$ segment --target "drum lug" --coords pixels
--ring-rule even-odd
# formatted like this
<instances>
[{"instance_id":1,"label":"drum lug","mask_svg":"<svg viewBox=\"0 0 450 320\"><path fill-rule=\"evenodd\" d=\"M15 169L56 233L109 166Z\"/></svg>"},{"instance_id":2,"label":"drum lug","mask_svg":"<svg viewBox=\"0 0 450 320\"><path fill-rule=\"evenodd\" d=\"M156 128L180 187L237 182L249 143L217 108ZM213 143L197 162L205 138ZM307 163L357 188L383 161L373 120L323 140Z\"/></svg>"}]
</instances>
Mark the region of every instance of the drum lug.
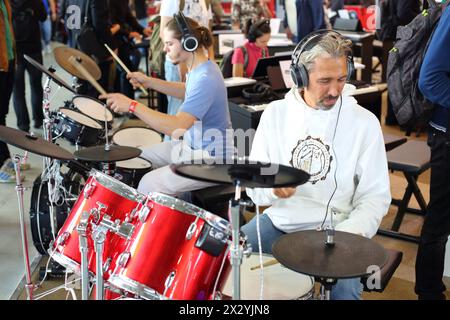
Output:
<instances>
[{"instance_id":1,"label":"drum lug","mask_svg":"<svg viewBox=\"0 0 450 320\"><path fill-rule=\"evenodd\" d=\"M172 271L168 276L165 281L165 289L163 295L166 296L166 293L167 291L171 286L175 277L176 273L175 271Z\"/></svg>"},{"instance_id":2,"label":"drum lug","mask_svg":"<svg viewBox=\"0 0 450 320\"><path fill-rule=\"evenodd\" d=\"M214 295L213 301L214 300L223 300L223 296L221 292L217 291Z\"/></svg>"},{"instance_id":3,"label":"drum lug","mask_svg":"<svg viewBox=\"0 0 450 320\"><path fill-rule=\"evenodd\" d=\"M84 198L89 199L89 198L92 194L95 189L95 184L90 183L86 185L84 189Z\"/></svg>"},{"instance_id":4,"label":"drum lug","mask_svg":"<svg viewBox=\"0 0 450 320\"><path fill-rule=\"evenodd\" d=\"M120 255L118 259L118 264L120 267L124 267L126 266L128 262L130 257L130 253L129 252L125 252L121 254Z\"/></svg>"},{"instance_id":5,"label":"drum lug","mask_svg":"<svg viewBox=\"0 0 450 320\"><path fill-rule=\"evenodd\" d=\"M142 206L144 207L140 210L138 215L141 222L144 223L147 219L151 209L149 207L145 206Z\"/></svg>"},{"instance_id":6,"label":"drum lug","mask_svg":"<svg viewBox=\"0 0 450 320\"><path fill-rule=\"evenodd\" d=\"M103 272L105 273L108 269L110 265L112 260L111 258L107 258L107 259L103 265Z\"/></svg>"},{"instance_id":7,"label":"drum lug","mask_svg":"<svg viewBox=\"0 0 450 320\"><path fill-rule=\"evenodd\" d=\"M197 220L192 223L191 224L188 229L186 233L186 240L190 240L195 233L197 228L197 224L196 222Z\"/></svg>"},{"instance_id":8,"label":"drum lug","mask_svg":"<svg viewBox=\"0 0 450 320\"><path fill-rule=\"evenodd\" d=\"M66 232L65 232L58 238L57 243L57 245L64 245L64 244L70 236L70 233Z\"/></svg>"},{"instance_id":9,"label":"drum lug","mask_svg":"<svg viewBox=\"0 0 450 320\"><path fill-rule=\"evenodd\" d=\"M88 232L89 220L89 213L85 211L83 211L81 215L81 216L80 220L76 229L79 234L86 237Z\"/></svg>"}]
</instances>

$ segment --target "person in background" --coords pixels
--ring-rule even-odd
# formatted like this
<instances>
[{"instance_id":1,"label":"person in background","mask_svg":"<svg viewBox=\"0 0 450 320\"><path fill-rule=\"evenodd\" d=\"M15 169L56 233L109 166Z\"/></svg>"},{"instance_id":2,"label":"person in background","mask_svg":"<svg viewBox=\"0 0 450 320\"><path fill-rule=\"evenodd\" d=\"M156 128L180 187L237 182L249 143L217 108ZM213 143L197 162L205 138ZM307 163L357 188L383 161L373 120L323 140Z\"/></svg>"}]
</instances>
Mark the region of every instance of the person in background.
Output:
<instances>
[{"instance_id":1,"label":"person in background","mask_svg":"<svg viewBox=\"0 0 450 320\"><path fill-rule=\"evenodd\" d=\"M393 11L394 19L395 22L391 31L390 32L386 32L386 36L381 39L384 43L383 47L387 50L390 50L393 46L398 26L403 26L408 24L420 13L421 1L419 0L395 0L393 4L394 13ZM389 98L389 89L388 91L388 104L385 122L386 125L398 125L392 105ZM387 73L387 61L383 61L382 68L383 81L384 81Z\"/></svg>"},{"instance_id":2,"label":"person in background","mask_svg":"<svg viewBox=\"0 0 450 320\"><path fill-rule=\"evenodd\" d=\"M42 127L44 116L42 106L43 97L42 78L42 72L33 66L24 59L24 53L41 64L43 63L41 37L39 24L47 18L47 16L44 5L41 0L11 0L11 4L13 16L13 22L17 53L17 62L14 80L13 99L13 104L17 120L17 126L21 131L30 132L30 119L26 101L25 80L25 71L28 73L31 92L31 103L32 115L34 122L34 128L38 129Z\"/></svg>"},{"instance_id":3,"label":"person in background","mask_svg":"<svg viewBox=\"0 0 450 320\"><path fill-rule=\"evenodd\" d=\"M305 36L314 31L321 29L325 29L326 25L324 15L323 0L283 0L283 5L285 12L283 23L287 37L295 43L300 42Z\"/></svg>"},{"instance_id":4,"label":"person in background","mask_svg":"<svg viewBox=\"0 0 450 320\"><path fill-rule=\"evenodd\" d=\"M147 28L148 26L148 7L147 0L133 0L134 4L134 9L136 18L141 26L143 27L141 28Z\"/></svg>"},{"instance_id":5,"label":"person in background","mask_svg":"<svg viewBox=\"0 0 450 320\"><path fill-rule=\"evenodd\" d=\"M262 18L270 19L272 16L270 11L265 0L232 0L232 8L231 12L232 16L232 25L233 29L238 29L244 31L246 23L249 19L254 20L258 20Z\"/></svg>"},{"instance_id":6,"label":"person in background","mask_svg":"<svg viewBox=\"0 0 450 320\"><path fill-rule=\"evenodd\" d=\"M46 20L40 22L41 35L42 39L43 47L44 54L51 54L52 52L50 44L52 33L52 22L55 22L57 19L57 14L55 0L41 0L45 6L46 14Z\"/></svg>"},{"instance_id":7,"label":"person in background","mask_svg":"<svg viewBox=\"0 0 450 320\"><path fill-rule=\"evenodd\" d=\"M428 100L435 104L429 128L428 142L431 152L431 158L430 199L421 232L415 267L416 273L416 280L415 291L420 300L442 300L446 298L444 292L446 288L443 282L444 264L446 252L446 245L450 232L450 134L449 130L450 90L450 46L450 5L447 5L436 28L424 58L419 75L419 89Z\"/></svg>"},{"instance_id":8,"label":"person in background","mask_svg":"<svg viewBox=\"0 0 450 320\"><path fill-rule=\"evenodd\" d=\"M213 15L214 22L217 24L221 24L221 18L224 14L224 11L220 0L211 0L211 7Z\"/></svg>"},{"instance_id":9,"label":"person in background","mask_svg":"<svg viewBox=\"0 0 450 320\"><path fill-rule=\"evenodd\" d=\"M90 16L95 32L100 43L105 43L113 50L117 51L117 45L113 37L112 29L118 25L111 25L108 1L109 0L64 0L61 4L61 11L68 35L69 42L69 46L79 49L78 46L77 38L80 33L81 27L84 22L85 16L85 10L87 1L89 1L89 6L87 11ZM111 91L110 88L110 71L113 59L110 55L102 61L97 61L99 67L102 75L98 82L107 92ZM94 97L98 96L98 91L85 81L80 81L82 85L78 92L81 94L85 94ZM81 11L81 15L79 20L72 17L74 13L67 9L72 6L75 6L79 8L85 8ZM74 24L75 21L79 21L79 25Z\"/></svg>"},{"instance_id":10,"label":"person in background","mask_svg":"<svg viewBox=\"0 0 450 320\"><path fill-rule=\"evenodd\" d=\"M13 89L16 53L16 48L12 20L12 13L9 0L0 0L0 35L2 35L0 38L0 125L6 126L6 119L9 109L9 102ZM12 183L16 182L16 178L14 169L14 165L11 159L10 152L6 143L0 140L0 183ZM22 176L20 177L23 179L26 177Z\"/></svg>"},{"instance_id":11,"label":"person in background","mask_svg":"<svg viewBox=\"0 0 450 320\"><path fill-rule=\"evenodd\" d=\"M141 54L139 50L133 46L133 43L141 41L143 35L148 36L152 33L150 27L142 27L137 20L132 14L127 0L115 0L114 2L110 2L109 10L112 24L121 26L114 36L118 50L118 56L128 68L132 72L138 70ZM122 92L130 98L134 98L134 91L128 80L126 78L126 72L121 66L117 65L117 74L115 86L115 91Z\"/></svg>"},{"instance_id":12,"label":"person in background","mask_svg":"<svg viewBox=\"0 0 450 320\"><path fill-rule=\"evenodd\" d=\"M245 30L245 34L248 41L244 43L245 54L241 47L235 48L232 59L233 71L233 77L251 77L258 61L261 57L265 57L269 56L269 51L267 45L271 36L270 20L262 20L254 22L250 19L246 22ZM247 64L245 65L246 60L247 60ZM244 66L246 67L244 71Z\"/></svg>"}]
</instances>

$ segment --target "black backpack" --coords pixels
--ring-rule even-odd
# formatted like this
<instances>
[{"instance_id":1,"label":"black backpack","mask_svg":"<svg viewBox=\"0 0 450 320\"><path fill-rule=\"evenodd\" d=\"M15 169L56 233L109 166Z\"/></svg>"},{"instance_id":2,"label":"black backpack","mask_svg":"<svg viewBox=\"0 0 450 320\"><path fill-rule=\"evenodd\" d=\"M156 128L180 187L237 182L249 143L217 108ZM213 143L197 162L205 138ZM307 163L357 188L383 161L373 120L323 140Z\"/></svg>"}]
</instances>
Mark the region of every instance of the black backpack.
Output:
<instances>
[{"instance_id":1,"label":"black backpack","mask_svg":"<svg viewBox=\"0 0 450 320\"><path fill-rule=\"evenodd\" d=\"M418 85L420 69L431 38L444 9L446 5L437 4L433 1L429 0L430 8L424 11L413 19L411 23L403 27L399 27L397 31L396 41L389 53L387 69L387 82L389 93L389 97L393 107L393 110L400 125L406 125L411 128L425 125L430 119L433 108L433 104L427 100L420 91Z\"/></svg>"},{"instance_id":2,"label":"black backpack","mask_svg":"<svg viewBox=\"0 0 450 320\"><path fill-rule=\"evenodd\" d=\"M238 47L225 53L219 67L221 71L224 78L228 78L232 77L232 69L233 71L232 63L232 59L234 52L239 47L242 51L244 56L244 75L248 64L248 56L246 48L244 46L240 46Z\"/></svg>"}]
</instances>

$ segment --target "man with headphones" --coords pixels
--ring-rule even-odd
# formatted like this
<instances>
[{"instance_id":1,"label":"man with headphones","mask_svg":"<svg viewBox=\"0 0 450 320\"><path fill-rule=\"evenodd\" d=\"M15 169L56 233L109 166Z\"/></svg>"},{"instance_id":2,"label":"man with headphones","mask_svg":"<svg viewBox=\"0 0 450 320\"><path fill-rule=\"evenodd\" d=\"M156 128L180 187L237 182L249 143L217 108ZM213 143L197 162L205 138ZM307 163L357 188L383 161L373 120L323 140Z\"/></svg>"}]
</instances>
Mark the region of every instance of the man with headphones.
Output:
<instances>
[{"instance_id":1,"label":"man with headphones","mask_svg":"<svg viewBox=\"0 0 450 320\"><path fill-rule=\"evenodd\" d=\"M283 100L273 101L264 111L254 138L250 156L251 160L288 165L308 172L311 176L308 182L295 188L247 189L247 193L258 206L270 206L260 217L256 217L242 228L254 250L258 252L258 233L260 237L262 252L272 253L272 244L283 234L301 230L316 229L322 230L332 225L337 230L361 235L370 238L375 235L383 216L387 213L391 199L386 155L381 128L377 119L372 113L358 105L354 98L345 94L344 87L354 69L350 42L335 31L320 30L309 35L297 45L294 51L291 66L291 74L295 85ZM359 299L362 289L359 278L349 279L339 279L331 292L331 299Z\"/></svg>"},{"instance_id":2,"label":"man with headphones","mask_svg":"<svg viewBox=\"0 0 450 320\"><path fill-rule=\"evenodd\" d=\"M150 78L139 72L134 72L128 75L132 85L136 87L140 85L184 100L179 112L174 115L169 115L150 109L145 106L118 93L103 95L99 98L107 100L107 104L113 111L122 113L129 112L134 114L155 130L172 137L173 141L166 141L143 151L141 156L150 161L155 169L144 176L137 189L142 193L159 192L172 195L202 188L211 184L184 178L173 173L168 164L186 161L222 159L230 157L234 154L233 135L228 105L226 88L220 70L216 64L208 59L205 49L212 45L212 36L208 29L200 25L192 19L184 17L183 13L179 12L166 26L164 32L164 50L174 63L186 63L189 72L186 83L180 82L170 82L155 78Z\"/></svg>"},{"instance_id":3,"label":"man with headphones","mask_svg":"<svg viewBox=\"0 0 450 320\"><path fill-rule=\"evenodd\" d=\"M213 17L211 4L211 0L165 0L161 2L160 14L161 18L160 27L160 37L164 42L164 30L166 25L177 12L180 11L187 17L191 18L197 22L202 26L206 27L212 30L212 21ZM185 81L186 66L182 64L174 64L166 54L164 65L164 74L165 80L174 82ZM167 113L170 115L176 114L182 105L182 100L172 97L168 97ZM209 55L212 59L214 55L213 45L209 49Z\"/></svg>"}]
</instances>

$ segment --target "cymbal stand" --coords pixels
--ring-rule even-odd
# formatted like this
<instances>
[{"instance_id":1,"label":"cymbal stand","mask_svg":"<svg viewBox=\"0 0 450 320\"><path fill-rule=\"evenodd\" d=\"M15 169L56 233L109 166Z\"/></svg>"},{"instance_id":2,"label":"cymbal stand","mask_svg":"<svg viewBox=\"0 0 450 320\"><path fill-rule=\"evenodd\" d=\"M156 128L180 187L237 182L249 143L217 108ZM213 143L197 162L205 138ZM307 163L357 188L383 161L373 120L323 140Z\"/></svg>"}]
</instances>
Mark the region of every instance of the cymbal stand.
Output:
<instances>
[{"instance_id":1,"label":"cymbal stand","mask_svg":"<svg viewBox=\"0 0 450 320\"><path fill-rule=\"evenodd\" d=\"M51 88L50 84L52 79L48 75L44 85L43 96L43 100L42 104L44 117L44 123L43 127L44 135L44 139L53 144L52 135L52 131L53 121L50 116L50 100ZM55 239L56 231L54 209L52 198L52 191L55 186L55 181L54 177L48 177L48 173L51 167L52 159L48 157L44 157L43 162L43 172L41 176L41 181L48 181L47 185L49 206L50 224L53 237L53 241ZM49 66L49 71L53 74L56 70Z\"/></svg>"},{"instance_id":2,"label":"cymbal stand","mask_svg":"<svg viewBox=\"0 0 450 320\"><path fill-rule=\"evenodd\" d=\"M336 284L337 280L338 279L328 278L320 278L319 282L321 283L320 294L320 299L323 300L330 300L331 298L331 292L332 286ZM330 217L330 225L325 228L326 229L326 233L325 246L332 248L333 248L335 244L334 239L335 233L335 229L333 223L333 215L334 213L332 209L331 212L332 210Z\"/></svg>"},{"instance_id":3,"label":"cymbal stand","mask_svg":"<svg viewBox=\"0 0 450 320\"><path fill-rule=\"evenodd\" d=\"M31 270L29 256L27 235L24 214L24 196L23 198L25 188L23 186L20 177L20 164L22 160L22 157L18 155L14 155L14 159L13 161L16 174L16 190L18 198L19 213L21 233L22 245L24 262L26 279L26 284L25 286L28 300L33 300L33 294L34 286L32 282L31 275Z\"/></svg>"},{"instance_id":4,"label":"cymbal stand","mask_svg":"<svg viewBox=\"0 0 450 320\"><path fill-rule=\"evenodd\" d=\"M244 250L240 244L240 228L239 223L240 217L243 213L245 206L249 204L241 199L241 184L240 180L235 180L234 184L236 188L235 191L235 198L229 201L229 216L232 228L232 242L230 252L232 269L233 279L233 289L232 300L240 300L241 293L240 268L242 262L243 254L247 255L251 254L252 249L250 245Z\"/></svg>"},{"instance_id":5,"label":"cymbal stand","mask_svg":"<svg viewBox=\"0 0 450 320\"><path fill-rule=\"evenodd\" d=\"M331 294L332 286L336 284L337 283L337 279L329 278L321 278L317 280L321 283L320 292L320 300L331 300Z\"/></svg>"}]
</instances>

